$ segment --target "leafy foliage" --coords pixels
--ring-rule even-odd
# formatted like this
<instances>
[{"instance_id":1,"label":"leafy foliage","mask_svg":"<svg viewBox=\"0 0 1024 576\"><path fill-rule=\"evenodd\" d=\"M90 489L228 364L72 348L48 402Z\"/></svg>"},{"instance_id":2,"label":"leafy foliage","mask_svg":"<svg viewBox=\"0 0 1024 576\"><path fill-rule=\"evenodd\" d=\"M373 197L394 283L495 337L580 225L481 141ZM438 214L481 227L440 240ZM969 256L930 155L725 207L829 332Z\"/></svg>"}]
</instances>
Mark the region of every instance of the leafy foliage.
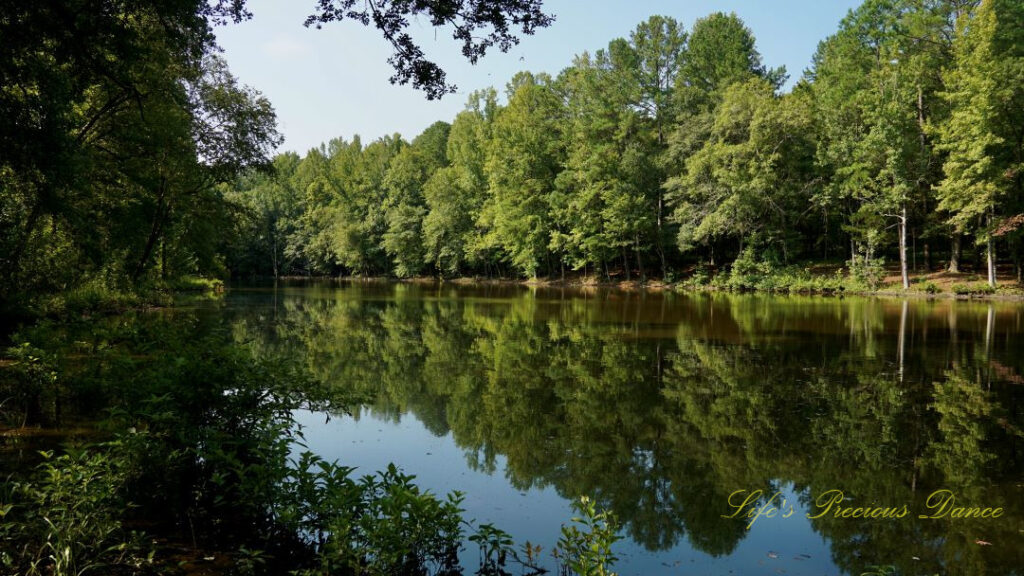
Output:
<instances>
[{"instance_id":1,"label":"leafy foliage","mask_svg":"<svg viewBox=\"0 0 1024 576\"><path fill-rule=\"evenodd\" d=\"M397 134L370 143L335 141L303 157L288 186L307 199L286 244L292 247L291 272L316 274L565 278L568 271L590 280L645 280L653 270L663 279L680 279L682 270L730 270L749 256L783 269L823 260L846 262L855 287L877 289L886 262L898 264L907 290L911 273L935 269L935 254L959 264L961 235L974 234L994 275L996 256L1007 253L1024 270L1024 237L1018 225L1024 204L1017 135L1018 8L1014 2L868 0L840 22L838 31L820 44L811 67L789 92L781 91L787 73L764 65L751 30L734 14L715 13L697 20L690 31L671 17L653 16L595 53L582 53L556 77L523 71L510 80L504 104L492 89L473 94L451 126L444 147L436 125L407 145ZM228 267L247 273L267 273L265 250L242 234ZM245 184L236 187L241 197L258 192ZM736 285L773 285L751 277ZM436 152L425 156L415 150L425 146ZM725 275L715 285L730 286Z\"/></svg>"},{"instance_id":2,"label":"leafy foliage","mask_svg":"<svg viewBox=\"0 0 1024 576\"><path fill-rule=\"evenodd\" d=\"M619 540L618 529L614 516L605 511L598 511L593 501L585 496L573 502L574 509L581 515L572 519L575 524L562 527L562 534L559 540L557 550L558 557L571 572L580 576L616 576L609 568L617 559L610 549L615 541Z\"/></svg>"},{"instance_id":3,"label":"leafy foliage","mask_svg":"<svg viewBox=\"0 0 1024 576\"><path fill-rule=\"evenodd\" d=\"M410 18L424 15L434 27L451 26L453 38L462 43L462 54L473 65L494 45L505 53L519 42L514 29L528 35L553 23L554 17L542 12L542 0L446 0L431 2L409 2L394 0L363 2L356 0L317 0L317 11L306 19L305 25L320 27L332 21L353 20L367 26L372 22L394 49L394 53L388 60L396 72L391 78L391 83L406 84L411 81L414 87L423 90L429 99L436 99L456 91L456 86L447 82L445 72L435 63L427 59L423 51L408 31Z\"/></svg>"}]
</instances>

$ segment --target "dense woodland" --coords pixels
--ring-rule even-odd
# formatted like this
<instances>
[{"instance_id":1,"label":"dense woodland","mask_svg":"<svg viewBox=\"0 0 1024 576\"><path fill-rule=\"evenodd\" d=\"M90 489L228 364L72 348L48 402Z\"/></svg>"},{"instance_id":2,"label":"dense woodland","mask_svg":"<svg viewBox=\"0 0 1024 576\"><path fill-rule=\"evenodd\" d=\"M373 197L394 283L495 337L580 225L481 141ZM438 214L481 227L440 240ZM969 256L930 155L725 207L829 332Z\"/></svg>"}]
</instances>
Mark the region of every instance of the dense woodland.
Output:
<instances>
[{"instance_id":1,"label":"dense woodland","mask_svg":"<svg viewBox=\"0 0 1024 576\"><path fill-rule=\"evenodd\" d=\"M336 139L304 155L272 153L281 142L271 104L255 90L239 85L218 53L212 27L249 17L243 2L178 0L145 4L83 0L34 4L3 0L0 22L0 300L10 303L29 294L54 293L91 285L117 288L182 276L335 275L538 277L584 276L597 279L675 278L740 262L754 271L824 260L858 269L902 263L902 270L958 268L961 256L993 283L996 264L1021 270L1024 205L1024 1L1012 0L868 0L840 23L838 31L821 43L809 69L785 92L786 71L762 64L752 33L736 15L716 13L696 21L689 30L671 17L655 16L593 54L582 53L560 74L521 72L501 92L477 90L452 123L437 122L409 142L396 134L372 141ZM376 23L396 47L395 81L412 82L435 98L453 90L438 68L401 42L402 3L369 4L386 12L369 14L348 1L321 3L306 25L349 19ZM535 2L509 2L508 13L473 12L455 30L474 62L492 44L505 49L522 32L552 23ZM494 30L481 41L473 31L490 18Z\"/></svg>"},{"instance_id":2,"label":"dense woodland","mask_svg":"<svg viewBox=\"0 0 1024 576\"><path fill-rule=\"evenodd\" d=\"M787 72L763 64L751 32L736 15L716 13L696 21L689 30L671 17L655 16L595 53L582 53L559 75L523 72L510 79L503 93L488 89L471 94L465 110L449 123L437 122L409 142L396 134L372 141L336 139L300 157L291 153L275 157L276 174L249 174L223 195L248 210L227 259L233 272L249 275L340 275L558 277L573 273L601 279L678 278L695 266L721 267L742 258L746 264L780 266L823 260L861 266L902 263L905 271L959 267L960 252L982 276L998 262L1020 266L1024 178L1024 3L1019 0L869 0L839 23L839 30L821 43L810 67L788 93L781 90Z\"/></svg>"},{"instance_id":3,"label":"dense woodland","mask_svg":"<svg viewBox=\"0 0 1024 576\"><path fill-rule=\"evenodd\" d=\"M240 85L229 70L215 41L214 28L252 18L244 0L46 0L35 2L0 0L0 310L18 310L35 297L84 291L104 296L152 287L162 288L171 280L191 275L222 278L230 274L225 257L229 240L245 242L225 235L247 219L246 208L226 196L219 185L236 180L243 172L271 169L271 156L281 142L272 105L254 89ZM326 0L312 3L306 26L320 28L340 21L374 27L394 47L392 83L409 83L433 99L455 90L440 67L432 63L407 32L414 18L426 18L435 26L445 25L473 63L492 48L508 51L522 35L551 24L552 18L541 11L541 0L438 0L427 5L396 1Z\"/></svg>"}]
</instances>

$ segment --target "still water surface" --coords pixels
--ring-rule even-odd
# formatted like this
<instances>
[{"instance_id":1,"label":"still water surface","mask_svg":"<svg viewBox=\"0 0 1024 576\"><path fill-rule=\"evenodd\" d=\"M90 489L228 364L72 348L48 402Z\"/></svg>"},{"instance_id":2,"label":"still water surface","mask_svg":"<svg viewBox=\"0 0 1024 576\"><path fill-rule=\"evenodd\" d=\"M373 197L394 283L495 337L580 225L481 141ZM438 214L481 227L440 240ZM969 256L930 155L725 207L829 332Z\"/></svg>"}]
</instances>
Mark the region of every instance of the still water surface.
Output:
<instances>
[{"instance_id":1,"label":"still water surface","mask_svg":"<svg viewBox=\"0 0 1024 576\"><path fill-rule=\"evenodd\" d=\"M622 520L625 539L617 544L619 574L855 574L880 566L893 567L901 574L1022 574L1024 562L1024 306L1015 303L736 295L691 295L514 287L314 282L232 288L218 313L229 317L237 337L302 358L320 382L350 400L350 414L299 413L310 449L368 474L393 462L434 492L464 491L467 518L500 526L521 542L540 543L547 558L562 524L572 515L569 501L587 494ZM928 509L928 495L948 489L957 507L1003 509L999 518L954 518L951 510ZM845 507L883 508L903 518L842 518ZM775 517L745 518L777 493ZM842 490L845 500L828 510L815 504L831 490ZM759 504L739 509L746 495L758 489L766 496ZM467 549L464 565L475 566L476 551Z\"/></svg>"}]
</instances>

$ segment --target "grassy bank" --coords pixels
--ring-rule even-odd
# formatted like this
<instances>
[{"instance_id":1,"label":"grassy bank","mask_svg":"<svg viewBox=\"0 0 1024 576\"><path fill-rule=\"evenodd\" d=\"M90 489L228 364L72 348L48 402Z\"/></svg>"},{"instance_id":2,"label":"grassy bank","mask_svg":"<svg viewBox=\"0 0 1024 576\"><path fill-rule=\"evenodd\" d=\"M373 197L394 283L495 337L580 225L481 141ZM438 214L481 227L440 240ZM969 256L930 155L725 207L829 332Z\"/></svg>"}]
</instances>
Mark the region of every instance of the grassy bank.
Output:
<instances>
[{"instance_id":1,"label":"grassy bank","mask_svg":"<svg viewBox=\"0 0 1024 576\"><path fill-rule=\"evenodd\" d=\"M223 280L191 276L183 276L166 280L156 280L139 283L101 277L88 280L81 284L56 293L30 294L21 295L13 300L0 303L0 315L24 322L42 318L61 320L84 316L115 314L134 309L172 306L175 301L214 297L224 292L225 286Z\"/></svg>"},{"instance_id":2,"label":"grassy bank","mask_svg":"<svg viewBox=\"0 0 1024 576\"><path fill-rule=\"evenodd\" d=\"M362 276L333 278L321 277L287 277L280 280L297 280L326 279L358 283L385 283L396 282L416 284L449 283L459 285L514 285L585 288L611 288L625 290L673 290L681 292L708 291L753 292L776 294L797 294L834 296L851 295L909 296L914 297L1024 300L1024 288L1010 271L999 274L997 288L990 288L982 275L970 272L952 273L946 271L930 272L916 272L909 274L910 288L904 291L898 269L882 269L874 279L850 273L849 269L839 264L814 264L805 266L770 267L762 266L731 268L692 267L682 273L681 278L673 277L666 279L654 277L627 279L620 273L599 277L568 274L564 277L523 279L510 278L466 277L449 278L423 277L399 279L386 277Z\"/></svg>"}]
</instances>

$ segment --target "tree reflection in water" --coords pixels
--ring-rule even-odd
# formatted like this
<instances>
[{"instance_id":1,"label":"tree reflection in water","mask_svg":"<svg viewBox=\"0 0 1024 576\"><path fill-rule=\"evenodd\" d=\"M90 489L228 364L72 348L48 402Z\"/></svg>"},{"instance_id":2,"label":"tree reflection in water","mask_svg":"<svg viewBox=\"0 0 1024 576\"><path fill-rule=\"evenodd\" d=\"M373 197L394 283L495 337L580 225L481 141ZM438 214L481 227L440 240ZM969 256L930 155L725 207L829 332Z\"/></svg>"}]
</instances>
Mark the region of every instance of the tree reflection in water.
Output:
<instances>
[{"instance_id":1,"label":"tree reflection in water","mask_svg":"<svg viewBox=\"0 0 1024 576\"><path fill-rule=\"evenodd\" d=\"M697 549L715 555L729 555L746 535L746 519L722 518L730 492L739 489L775 491L792 482L806 507L827 490L841 488L854 506L909 504L910 516L888 521L824 517L812 521L814 529L831 541L835 564L853 574L870 565L894 565L901 573L1016 574L1024 563L1024 453L1024 384L1024 308L1012 304L941 301L915 301L551 290L533 288L342 284L283 286L272 315L246 304L261 301L262 293L239 291L229 301L237 337L302 356L322 384L363 411L394 419L411 412L437 435L450 431L473 468L493 473L498 455L506 457L508 478L517 489L551 486L568 499L586 493L623 519L629 536L650 550L665 550L685 538ZM939 487L952 490L964 505L1005 508L1002 519L917 519L926 497Z\"/></svg>"}]
</instances>

